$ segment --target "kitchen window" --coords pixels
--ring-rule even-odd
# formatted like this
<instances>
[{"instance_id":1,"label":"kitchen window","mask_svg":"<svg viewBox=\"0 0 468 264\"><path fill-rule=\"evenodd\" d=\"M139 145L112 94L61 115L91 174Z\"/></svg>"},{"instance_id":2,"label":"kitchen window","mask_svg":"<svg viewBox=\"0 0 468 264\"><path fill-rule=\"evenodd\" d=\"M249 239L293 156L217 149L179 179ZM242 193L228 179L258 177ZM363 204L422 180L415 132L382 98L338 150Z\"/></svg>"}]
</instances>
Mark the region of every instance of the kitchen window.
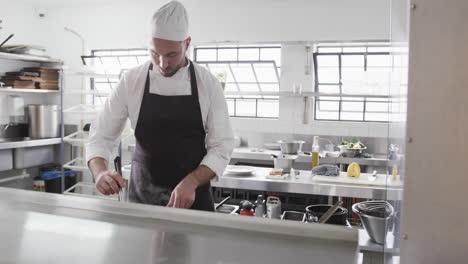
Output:
<instances>
[{"instance_id":1,"label":"kitchen window","mask_svg":"<svg viewBox=\"0 0 468 264\"><path fill-rule=\"evenodd\" d=\"M392 58L390 54L390 43L331 43L317 45L316 51L313 55L315 70L315 91L321 94L315 98L315 120L327 120L373 122L389 122L390 99L389 95L390 75L392 68Z\"/></svg>"},{"instance_id":2,"label":"kitchen window","mask_svg":"<svg viewBox=\"0 0 468 264\"><path fill-rule=\"evenodd\" d=\"M141 49L112 49L92 50L91 55L89 56L82 56L82 60L84 64L93 68L94 72L90 74L92 77L90 81L91 90L95 92L90 100L95 105L103 105L113 88L118 83L122 73L131 68L139 65L149 60L148 50L140 48Z\"/></svg>"},{"instance_id":3,"label":"kitchen window","mask_svg":"<svg viewBox=\"0 0 468 264\"><path fill-rule=\"evenodd\" d=\"M230 116L239 117L264 118L279 118L279 95L281 56L281 46L277 45L245 45L225 46L200 46L194 48L194 61L205 67L217 77L223 85Z\"/></svg>"}]
</instances>

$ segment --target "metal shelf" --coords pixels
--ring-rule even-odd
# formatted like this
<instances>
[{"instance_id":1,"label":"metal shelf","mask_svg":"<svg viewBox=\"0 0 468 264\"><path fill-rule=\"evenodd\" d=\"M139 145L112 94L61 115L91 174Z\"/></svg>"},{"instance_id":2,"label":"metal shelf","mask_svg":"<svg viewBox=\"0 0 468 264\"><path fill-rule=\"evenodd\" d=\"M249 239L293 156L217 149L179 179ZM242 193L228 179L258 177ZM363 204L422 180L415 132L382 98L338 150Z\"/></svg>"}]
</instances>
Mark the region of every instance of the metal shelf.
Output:
<instances>
[{"instance_id":1,"label":"metal shelf","mask_svg":"<svg viewBox=\"0 0 468 264\"><path fill-rule=\"evenodd\" d=\"M1 52L0 53L0 59L16 60L33 62L48 63L55 63L63 65L63 61L60 60L47 57L36 56L32 55L20 54Z\"/></svg>"},{"instance_id":2,"label":"metal shelf","mask_svg":"<svg viewBox=\"0 0 468 264\"><path fill-rule=\"evenodd\" d=\"M0 88L0 92L15 93L31 93L50 94L59 94L60 92L60 90L54 90L36 89L24 89L20 88L4 87L5 88Z\"/></svg>"},{"instance_id":3,"label":"metal shelf","mask_svg":"<svg viewBox=\"0 0 468 264\"><path fill-rule=\"evenodd\" d=\"M10 149L23 148L41 146L52 145L56 145L61 143L62 142L62 138L50 138L48 139L30 139L26 140L14 141L0 142L0 150L3 149Z\"/></svg>"}]
</instances>

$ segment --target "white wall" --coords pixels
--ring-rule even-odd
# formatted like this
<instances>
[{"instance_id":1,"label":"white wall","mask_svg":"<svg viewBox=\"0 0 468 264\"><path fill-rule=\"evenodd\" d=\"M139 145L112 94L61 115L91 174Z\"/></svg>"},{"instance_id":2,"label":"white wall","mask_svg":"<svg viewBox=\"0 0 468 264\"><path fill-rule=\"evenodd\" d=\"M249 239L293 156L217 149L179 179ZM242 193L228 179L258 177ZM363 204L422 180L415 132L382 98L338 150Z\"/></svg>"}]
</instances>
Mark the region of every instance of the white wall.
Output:
<instances>
[{"instance_id":1,"label":"white wall","mask_svg":"<svg viewBox=\"0 0 468 264\"><path fill-rule=\"evenodd\" d=\"M411 12L410 27L410 63L408 99L408 136L412 138L412 142L407 144L406 177L404 195L402 231L409 237L402 242L402 263L467 263L468 236L468 212L466 202L468 179L464 165L468 160L468 121L468 54L465 47L468 42L467 18L468 2L464 0L441 1L437 0L415 0L416 9Z\"/></svg>"},{"instance_id":2,"label":"white wall","mask_svg":"<svg viewBox=\"0 0 468 264\"><path fill-rule=\"evenodd\" d=\"M316 0L312 1L302 0L289 1L269 0L246 1L187 0L183 1L189 13L191 32L194 44L229 41L246 42L322 41L331 40L376 40L389 39L390 0ZM81 45L79 39L63 29L66 25L82 34L85 39L86 50L108 48L123 48L146 47L148 37L146 31L149 19L153 12L166 1L120 1L116 2L100 0L94 3L82 0L83 4L74 4L51 0L41 1L23 0L29 4L47 12L44 18L34 18L34 22L41 36L35 43L47 46L52 56L63 59L73 70L80 67ZM374 137L388 137L388 126L384 124L332 122L314 122L311 113L309 125L302 124L302 110L303 104L301 98L286 98L281 101L280 120L254 120L233 118L234 129L238 132L255 130L259 132L265 131L270 132L280 128L286 133ZM290 45L284 48L282 69L281 90L288 90L292 83L301 80L305 90L312 90L312 75L304 75L305 49L300 45ZM66 89L81 87L81 79L67 74ZM77 99L65 99L65 106L77 104ZM309 111L314 112L312 103Z\"/></svg>"}]
</instances>

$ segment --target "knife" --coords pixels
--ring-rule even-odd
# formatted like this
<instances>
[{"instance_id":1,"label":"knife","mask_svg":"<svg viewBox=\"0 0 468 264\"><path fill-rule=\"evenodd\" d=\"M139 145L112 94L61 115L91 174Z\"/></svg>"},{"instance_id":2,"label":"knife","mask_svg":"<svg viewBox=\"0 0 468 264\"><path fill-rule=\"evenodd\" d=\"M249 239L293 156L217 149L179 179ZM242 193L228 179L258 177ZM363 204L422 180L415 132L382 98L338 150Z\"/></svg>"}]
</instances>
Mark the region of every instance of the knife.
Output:
<instances>
[{"instance_id":1,"label":"knife","mask_svg":"<svg viewBox=\"0 0 468 264\"><path fill-rule=\"evenodd\" d=\"M377 171L375 169L370 177L369 175L368 177L368 181L370 182L374 182L376 179L377 175Z\"/></svg>"}]
</instances>

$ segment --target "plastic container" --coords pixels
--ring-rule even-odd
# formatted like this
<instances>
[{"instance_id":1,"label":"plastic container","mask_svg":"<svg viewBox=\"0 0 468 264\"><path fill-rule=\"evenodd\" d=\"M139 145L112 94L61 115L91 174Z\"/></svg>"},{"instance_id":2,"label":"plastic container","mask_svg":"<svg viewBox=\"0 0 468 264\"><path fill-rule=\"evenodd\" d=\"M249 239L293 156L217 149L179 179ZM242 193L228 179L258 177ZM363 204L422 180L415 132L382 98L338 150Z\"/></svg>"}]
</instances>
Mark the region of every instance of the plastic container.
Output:
<instances>
[{"instance_id":1,"label":"plastic container","mask_svg":"<svg viewBox=\"0 0 468 264\"><path fill-rule=\"evenodd\" d=\"M77 171L69 170L67 171L45 171L40 173L40 177L45 183L45 191L51 193L62 193L64 190L61 189L61 178L62 174L64 176L65 190L71 187L77 183L77 175L81 172Z\"/></svg>"}]
</instances>

